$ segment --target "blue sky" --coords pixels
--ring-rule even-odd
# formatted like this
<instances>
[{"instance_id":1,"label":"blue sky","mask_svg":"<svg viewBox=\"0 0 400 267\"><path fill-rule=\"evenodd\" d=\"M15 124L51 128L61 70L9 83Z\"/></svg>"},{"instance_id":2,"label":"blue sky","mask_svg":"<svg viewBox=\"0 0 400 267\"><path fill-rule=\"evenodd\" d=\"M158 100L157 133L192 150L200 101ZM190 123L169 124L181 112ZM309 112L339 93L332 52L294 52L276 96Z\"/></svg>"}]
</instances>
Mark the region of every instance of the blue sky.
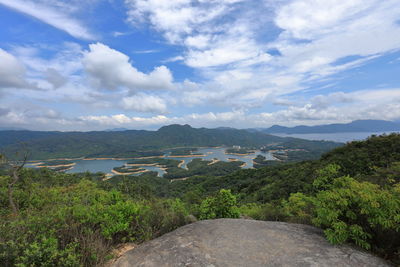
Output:
<instances>
[{"instance_id":1,"label":"blue sky","mask_svg":"<svg viewBox=\"0 0 400 267\"><path fill-rule=\"evenodd\" d=\"M291 126L301 124L310 125L347 122L359 119L400 120L400 3L396 0L218 0L27 0L0 0L0 127L16 127L37 130L98 130L120 127L132 129L156 129L163 125L176 123L202 127L230 126L239 128L266 127L276 124Z\"/></svg>"}]
</instances>

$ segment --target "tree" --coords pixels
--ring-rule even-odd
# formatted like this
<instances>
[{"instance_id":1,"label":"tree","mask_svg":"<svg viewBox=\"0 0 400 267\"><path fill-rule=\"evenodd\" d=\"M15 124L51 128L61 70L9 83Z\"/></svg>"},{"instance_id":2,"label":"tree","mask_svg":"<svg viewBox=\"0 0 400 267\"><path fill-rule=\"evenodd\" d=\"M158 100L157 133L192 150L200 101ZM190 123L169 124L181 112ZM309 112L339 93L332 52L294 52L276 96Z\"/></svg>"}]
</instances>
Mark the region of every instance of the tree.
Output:
<instances>
[{"instance_id":1,"label":"tree","mask_svg":"<svg viewBox=\"0 0 400 267\"><path fill-rule=\"evenodd\" d=\"M14 192L14 188L17 183L20 179L20 172L25 165L28 158L28 154L27 150L24 150L22 157L22 159L18 160L18 159L13 161L6 158L4 155L0 154L0 166L3 166L9 171L10 175L10 181L8 185L8 197L10 208L11 209L14 216L18 215L19 211L17 204L15 203L13 194Z\"/></svg>"},{"instance_id":2,"label":"tree","mask_svg":"<svg viewBox=\"0 0 400 267\"><path fill-rule=\"evenodd\" d=\"M240 214L237 204L236 196L232 194L230 190L221 189L215 197L210 197L206 199L201 203L200 208L200 219L205 219L226 218L238 218Z\"/></svg>"}]
</instances>

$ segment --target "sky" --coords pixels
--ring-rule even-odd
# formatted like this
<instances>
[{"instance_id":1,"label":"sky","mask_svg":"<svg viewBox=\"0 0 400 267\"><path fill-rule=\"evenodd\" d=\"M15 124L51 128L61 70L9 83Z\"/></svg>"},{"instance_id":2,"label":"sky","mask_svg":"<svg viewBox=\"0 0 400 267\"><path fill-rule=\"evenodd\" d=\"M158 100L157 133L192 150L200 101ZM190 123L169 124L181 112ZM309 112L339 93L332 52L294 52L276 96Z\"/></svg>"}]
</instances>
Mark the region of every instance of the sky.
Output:
<instances>
[{"instance_id":1,"label":"sky","mask_svg":"<svg viewBox=\"0 0 400 267\"><path fill-rule=\"evenodd\" d=\"M189 124L195 127L207 127L264 128L276 124L288 126L345 123L360 119L400 120L400 1L394 0L131 0L0 0L0 128L11 127L35 130L84 131L116 128L139 129L154 129L171 124Z\"/></svg>"}]
</instances>

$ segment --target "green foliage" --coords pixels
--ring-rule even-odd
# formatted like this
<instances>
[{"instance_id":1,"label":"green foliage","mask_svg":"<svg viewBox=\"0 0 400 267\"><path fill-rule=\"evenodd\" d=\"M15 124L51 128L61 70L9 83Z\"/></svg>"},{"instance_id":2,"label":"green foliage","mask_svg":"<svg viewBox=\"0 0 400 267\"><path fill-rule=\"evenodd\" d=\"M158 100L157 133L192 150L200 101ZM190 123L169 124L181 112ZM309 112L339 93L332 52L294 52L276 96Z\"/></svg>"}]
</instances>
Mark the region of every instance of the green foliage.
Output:
<instances>
[{"instance_id":1,"label":"green foliage","mask_svg":"<svg viewBox=\"0 0 400 267\"><path fill-rule=\"evenodd\" d=\"M332 187L327 190L318 192L315 198L315 217L313 220L314 224L326 228L325 233L329 241L333 243L342 243L348 241L352 241L364 248L369 249L373 245L377 245L376 241L378 232L383 235L386 232L397 232L396 236L400 237L398 233L400 230L400 196L394 189L390 190L381 189L378 185L365 182L359 182L349 177L341 177L334 180Z\"/></svg>"},{"instance_id":2,"label":"green foliage","mask_svg":"<svg viewBox=\"0 0 400 267\"><path fill-rule=\"evenodd\" d=\"M110 255L111 247L122 242L142 242L170 231L188 222L188 215L193 214L202 219L230 217L236 218L241 214L255 219L307 223L312 223L323 228L328 239L333 243L352 242L362 247L371 249L380 255L399 262L400 249L400 180L400 134L371 138L364 142L353 142L344 147L326 154L321 160L308 161L244 170L239 168L240 162L219 162L209 166L209 161L195 160L188 164L189 171L176 168L179 161L156 158L134 160L132 164L159 164L167 167L170 178L197 176L189 179L170 181L151 172L133 177L116 176L104 182L102 173L67 174L57 173L47 169L34 170L26 168L20 172L21 179L15 187L14 196L20 211L20 216L11 216L7 196L7 184L11 180L6 171L0 172L0 262L5 266L94 266L103 264ZM202 129L194 129L185 126L181 133L173 127L160 130L165 137L162 141L156 140L147 147L148 151L163 146L166 140L188 144L194 140L204 143ZM237 140L246 136L228 130L223 137L234 135ZM265 164L265 157L256 160ZM285 149L285 144L279 144L279 149Z\"/></svg>"},{"instance_id":3,"label":"green foliage","mask_svg":"<svg viewBox=\"0 0 400 267\"><path fill-rule=\"evenodd\" d=\"M5 266L92 266L104 263L113 244L130 241L141 242L170 231L186 223L187 212L184 204L179 200L169 200L135 201L131 198L112 188L106 191L91 181L84 179L74 185L45 187L37 183L21 184L15 191L20 207L20 215L15 217L9 216L9 209L6 203L6 196L1 185L0 204L2 202L0 226L0 261ZM7 182L8 177L1 177L0 182L3 186ZM70 175L52 173L56 175L68 176Z\"/></svg>"},{"instance_id":4,"label":"green foliage","mask_svg":"<svg viewBox=\"0 0 400 267\"><path fill-rule=\"evenodd\" d=\"M265 156L259 155L254 159L253 160L253 167L256 168L260 168L268 166L272 166L276 165L281 164L281 162L276 160L266 160Z\"/></svg>"},{"instance_id":5,"label":"green foliage","mask_svg":"<svg viewBox=\"0 0 400 267\"><path fill-rule=\"evenodd\" d=\"M288 216L285 212L282 206L278 203L272 203L260 204L252 203L248 203L246 204L241 206L240 209L240 213L245 216L251 217L252 219L270 221L286 221L288 220Z\"/></svg>"},{"instance_id":6,"label":"green foliage","mask_svg":"<svg viewBox=\"0 0 400 267\"><path fill-rule=\"evenodd\" d=\"M334 163L340 166L342 175L348 175L355 177L358 175L369 175L373 173L377 167L389 167L393 162L400 161L400 134L393 134L388 135L376 136L371 136L365 141L354 141L342 147L337 148L329 152L322 156L322 161L329 163Z\"/></svg>"},{"instance_id":7,"label":"green foliage","mask_svg":"<svg viewBox=\"0 0 400 267\"><path fill-rule=\"evenodd\" d=\"M199 149L197 148L192 148L188 147L186 148L178 148L170 149L169 152L169 156L184 156L197 155L200 153L193 153Z\"/></svg>"},{"instance_id":8,"label":"green foliage","mask_svg":"<svg viewBox=\"0 0 400 267\"><path fill-rule=\"evenodd\" d=\"M64 249L60 251L58 244L58 240L54 237L43 237L42 239L26 245L25 249L22 254L16 260L15 266L19 267L32 266L41 266L45 267L60 266L70 267L81 266L79 259L79 254L76 253L77 244L71 243Z\"/></svg>"},{"instance_id":9,"label":"green foliage","mask_svg":"<svg viewBox=\"0 0 400 267\"><path fill-rule=\"evenodd\" d=\"M237 204L236 196L232 194L230 190L221 189L215 197L210 197L206 199L201 203L200 208L200 214L199 218L202 219L229 218L238 218L240 214L238 209Z\"/></svg>"},{"instance_id":10,"label":"green foliage","mask_svg":"<svg viewBox=\"0 0 400 267\"><path fill-rule=\"evenodd\" d=\"M310 224L312 219L312 214L314 207L314 199L302 193L294 193L290 195L287 201L286 200L282 201L283 210L288 219L287 220L291 222Z\"/></svg>"},{"instance_id":11,"label":"green foliage","mask_svg":"<svg viewBox=\"0 0 400 267\"><path fill-rule=\"evenodd\" d=\"M317 177L313 182L313 187L317 190L323 190L331 188L332 184L334 178L338 177L340 166L335 164L330 164L321 169L317 170Z\"/></svg>"}]
</instances>

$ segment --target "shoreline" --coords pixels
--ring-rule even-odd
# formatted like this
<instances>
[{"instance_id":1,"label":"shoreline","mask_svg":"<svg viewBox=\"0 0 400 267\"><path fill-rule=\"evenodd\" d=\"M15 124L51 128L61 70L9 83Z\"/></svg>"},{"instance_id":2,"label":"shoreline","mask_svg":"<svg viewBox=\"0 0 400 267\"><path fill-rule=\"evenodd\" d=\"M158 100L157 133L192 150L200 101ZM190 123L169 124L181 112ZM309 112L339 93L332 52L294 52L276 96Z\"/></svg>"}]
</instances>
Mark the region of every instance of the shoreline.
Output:
<instances>
[{"instance_id":1,"label":"shoreline","mask_svg":"<svg viewBox=\"0 0 400 267\"><path fill-rule=\"evenodd\" d=\"M246 156L251 155L255 153L255 151L247 153L234 153L224 152L225 155L233 155L242 156Z\"/></svg>"},{"instance_id":2,"label":"shoreline","mask_svg":"<svg viewBox=\"0 0 400 267\"><path fill-rule=\"evenodd\" d=\"M108 158L84 158L81 160L122 160L120 161L125 160L141 159L158 158L162 158L165 156L151 156L149 157L141 157L125 158L112 158L114 157Z\"/></svg>"},{"instance_id":3,"label":"shoreline","mask_svg":"<svg viewBox=\"0 0 400 267\"><path fill-rule=\"evenodd\" d=\"M65 172L70 170L73 169L73 166L70 167L65 169L59 170L54 170L57 172Z\"/></svg>"},{"instance_id":4,"label":"shoreline","mask_svg":"<svg viewBox=\"0 0 400 267\"><path fill-rule=\"evenodd\" d=\"M135 164L137 163L133 164L130 164L126 163L125 166L135 167L146 166L151 166L158 167L157 164L158 163L154 163L140 164Z\"/></svg>"},{"instance_id":5,"label":"shoreline","mask_svg":"<svg viewBox=\"0 0 400 267\"><path fill-rule=\"evenodd\" d=\"M210 163L206 164L209 165L207 166L215 164L216 163L222 161L218 159L213 159Z\"/></svg>"},{"instance_id":6,"label":"shoreline","mask_svg":"<svg viewBox=\"0 0 400 267\"><path fill-rule=\"evenodd\" d=\"M75 165L77 164L75 163L66 164L54 165L40 165L40 163L35 165L35 166L39 168L51 168L66 167L71 167L71 168Z\"/></svg>"},{"instance_id":7,"label":"shoreline","mask_svg":"<svg viewBox=\"0 0 400 267\"><path fill-rule=\"evenodd\" d=\"M116 171L113 169L111 172L117 175L131 175L141 173L147 172L150 170L144 169L139 171L133 172L129 172L123 173Z\"/></svg>"},{"instance_id":8,"label":"shoreline","mask_svg":"<svg viewBox=\"0 0 400 267\"><path fill-rule=\"evenodd\" d=\"M183 167L182 166L185 162L183 159L178 165L177 167L179 168Z\"/></svg>"},{"instance_id":9,"label":"shoreline","mask_svg":"<svg viewBox=\"0 0 400 267\"><path fill-rule=\"evenodd\" d=\"M186 155L172 156L174 155L165 156L168 158L179 158L194 157L204 157L207 155L201 154L197 155Z\"/></svg>"},{"instance_id":10,"label":"shoreline","mask_svg":"<svg viewBox=\"0 0 400 267\"><path fill-rule=\"evenodd\" d=\"M85 156L69 158L66 157L62 158L58 158L40 159L36 159L28 160L27 163L32 163L44 161L61 160L68 160L72 161L81 160L122 160L137 159L158 158L162 158L167 157L164 155L160 156L155 156L135 157L123 157L119 158L115 157L91 158L86 158ZM200 146L198 147L194 147L192 148L203 149L216 149L225 148L225 146ZM188 147L173 147L171 148L166 148L160 149L160 151L164 151L169 149L173 149L186 148ZM197 156L201 156L199 155L188 155L188 157ZM168 157L181 157L183 156L166 156ZM206 155L201 155L204 156Z\"/></svg>"}]
</instances>

